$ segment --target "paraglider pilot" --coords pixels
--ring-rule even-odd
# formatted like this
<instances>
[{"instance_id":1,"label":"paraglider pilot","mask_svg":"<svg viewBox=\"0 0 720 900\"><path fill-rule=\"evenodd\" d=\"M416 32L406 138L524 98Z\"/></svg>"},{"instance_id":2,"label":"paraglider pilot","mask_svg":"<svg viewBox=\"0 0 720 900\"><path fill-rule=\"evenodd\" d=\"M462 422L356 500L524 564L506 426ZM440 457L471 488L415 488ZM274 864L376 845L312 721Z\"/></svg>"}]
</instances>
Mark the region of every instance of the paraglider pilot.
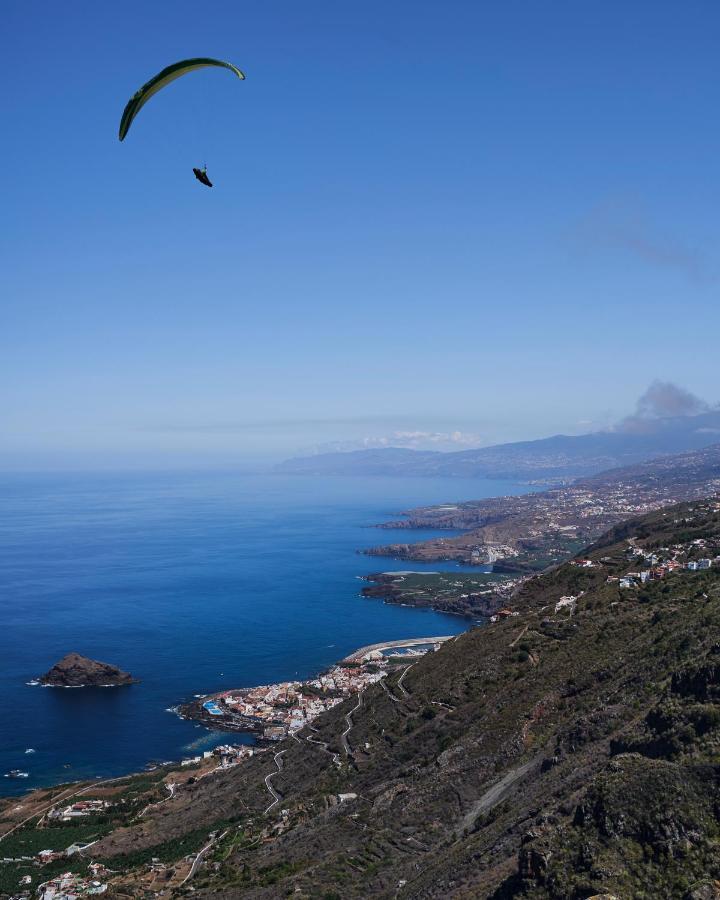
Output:
<instances>
[{"instance_id":1,"label":"paraglider pilot","mask_svg":"<svg viewBox=\"0 0 720 900\"><path fill-rule=\"evenodd\" d=\"M203 184L209 187L212 187L212 183L209 179L207 175L207 167L205 166L201 169L193 167L193 172L197 180L198 180Z\"/></svg>"},{"instance_id":2,"label":"paraglider pilot","mask_svg":"<svg viewBox=\"0 0 720 900\"><path fill-rule=\"evenodd\" d=\"M126 105L120 121L118 136L120 141L124 140L135 118L147 101L159 91L180 77L197 70L209 67L222 68L230 71L241 80L245 79L245 74L231 63L207 57L196 57L179 61L166 67L135 92ZM193 172L197 180L209 188L213 186L207 175L207 167L203 165L202 169L193 167Z\"/></svg>"}]
</instances>

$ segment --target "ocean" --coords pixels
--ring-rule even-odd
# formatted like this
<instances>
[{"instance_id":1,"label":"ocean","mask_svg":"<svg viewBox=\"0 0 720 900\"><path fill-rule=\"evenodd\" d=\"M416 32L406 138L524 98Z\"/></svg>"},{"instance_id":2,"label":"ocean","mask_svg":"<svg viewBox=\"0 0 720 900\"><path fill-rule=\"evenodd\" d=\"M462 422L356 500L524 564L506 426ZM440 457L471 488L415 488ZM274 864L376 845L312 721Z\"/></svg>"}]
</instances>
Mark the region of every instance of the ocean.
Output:
<instances>
[{"instance_id":1,"label":"ocean","mask_svg":"<svg viewBox=\"0 0 720 900\"><path fill-rule=\"evenodd\" d=\"M451 479L331 478L209 473L4 475L0 477L0 593L0 794L19 794L35 787L82 778L107 777L138 771L153 761L175 760L228 740L168 711L195 694L311 676L358 647L381 640L459 633L469 626L468 620L431 611L394 606L360 597L360 574L419 565L358 555L357 550L379 543L421 538L434 532L379 531L369 528L412 506L522 492L528 489L508 482ZM142 681L123 688L61 689L27 685L70 650L117 665ZM12 768L30 772L27 780L1 777ZM457 568L450 564L428 564L428 570Z\"/></svg>"}]
</instances>

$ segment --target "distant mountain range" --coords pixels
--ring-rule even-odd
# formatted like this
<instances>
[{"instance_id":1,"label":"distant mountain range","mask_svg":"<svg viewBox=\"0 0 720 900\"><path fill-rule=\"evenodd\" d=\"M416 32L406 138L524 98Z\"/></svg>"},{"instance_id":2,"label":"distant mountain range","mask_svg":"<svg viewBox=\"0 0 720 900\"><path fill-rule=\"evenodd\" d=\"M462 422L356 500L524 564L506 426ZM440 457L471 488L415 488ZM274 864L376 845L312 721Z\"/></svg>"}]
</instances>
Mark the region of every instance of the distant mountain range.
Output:
<instances>
[{"instance_id":1,"label":"distant mountain range","mask_svg":"<svg viewBox=\"0 0 720 900\"><path fill-rule=\"evenodd\" d=\"M555 482L589 476L610 468L632 465L664 455L705 448L720 440L720 410L711 410L698 415L661 418L631 418L614 430L576 436L558 435L539 440L501 444L483 448L453 452L421 451L396 448L374 449L327 453L287 460L276 467L276 471L288 474L477 477L545 482Z\"/></svg>"}]
</instances>

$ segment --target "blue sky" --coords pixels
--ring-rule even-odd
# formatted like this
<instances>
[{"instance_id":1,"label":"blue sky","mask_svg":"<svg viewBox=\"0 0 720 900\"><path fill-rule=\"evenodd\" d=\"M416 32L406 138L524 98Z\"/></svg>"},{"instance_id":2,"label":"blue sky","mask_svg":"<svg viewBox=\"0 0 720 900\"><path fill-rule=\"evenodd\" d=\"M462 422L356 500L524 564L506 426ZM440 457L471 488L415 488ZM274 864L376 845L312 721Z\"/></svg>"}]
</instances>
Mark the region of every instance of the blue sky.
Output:
<instances>
[{"instance_id":1,"label":"blue sky","mask_svg":"<svg viewBox=\"0 0 720 900\"><path fill-rule=\"evenodd\" d=\"M313 444L385 436L397 431L460 432L485 443L600 427L626 413L654 377L676 382L711 401L718 401L715 337L719 328L717 231L720 188L719 68L720 6L711 2L424 2L187 2L59 3L10 0L4 5L3 193L0 340L3 466L224 464L243 457L282 456ZM174 60L197 54L229 59L248 72L244 84L217 70L192 74L149 101L122 145L116 131L125 101L149 76ZM195 181L190 169L205 161L215 186L210 192Z\"/></svg>"}]
</instances>

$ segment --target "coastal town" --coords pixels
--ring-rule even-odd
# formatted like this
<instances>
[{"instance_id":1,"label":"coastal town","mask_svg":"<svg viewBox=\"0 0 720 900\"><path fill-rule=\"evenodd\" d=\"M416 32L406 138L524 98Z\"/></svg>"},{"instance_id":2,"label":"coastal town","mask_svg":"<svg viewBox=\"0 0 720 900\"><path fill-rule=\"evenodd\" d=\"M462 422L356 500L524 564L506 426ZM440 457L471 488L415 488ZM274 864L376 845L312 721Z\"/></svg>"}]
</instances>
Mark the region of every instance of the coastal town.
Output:
<instances>
[{"instance_id":1,"label":"coastal town","mask_svg":"<svg viewBox=\"0 0 720 900\"><path fill-rule=\"evenodd\" d=\"M529 577L573 558L610 528L632 517L651 513L669 505L711 496L720 490L716 450L710 449L653 460L642 465L609 471L563 487L533 493L411 509L402 514L405 518L378 525L382 529L424 529L462 531L458 535L373 547L364 552L371 556L423 562L449 561L478 570L470 572L385 571L364 576L371 584L360 591L364 596L402 605L430 608L476 620L502 615ZM623 589L659 578L683 564L677 555L666 555L646 567L644 574L631 572L621 580ZM686 560L689 570L706 568L713 563L709 552Z\"/></svg>"},{"instance_id":2,"label":"coastal town","mask_svg":"<svg viewBox=\"0 0 720 900\"><path fill-rule=\"evenodd\" d=\"M119 778L58 792L58 799L43 806L44 791L38 791L12 809L4 832L0 826L0 849L15 849L0 857L0 879L4 872L18 872L15 892L7 896L45 900L71 900L105 894L124 874L99 862L88 862L86 855L111 819L140 821L193 785L233 768L257 754L269 751L273 743L294 735L321 714L385 678L393 666L410 664L421 656L439 648L450 636L389 641L360 648L315 678L227 691L197 699L194 716L214 730L253 732L258 742L254 745L225 743L170 764L150 768L148 776L153 782L147 794L133 789L134 779ZM134 884L138 890L162 893L185 885L202 862L205 852L226 835L214 832L206 846L169 865L159 857L152 857L136 872ZM346 792L337 794L336 803L350 802L357 794ZM35 845L41 849L19 852L15 848ZM16 833L28 836L6 843ZM85 841L77 838L79 833L91 835ZM81 860L82 872L76 871Z\"/></svg>"},{"instance_id":3,"label":"coastal town","mask_svg":"<svg viewBox=\"0 0 720 900\"><path fill-rule=\"evenodd\" d=\"M305 681L292 681L232 690L198 698L196 702L180 707L179 714L186 718L193 718L214 729L254 733L263 742L279 741L299 731L323 713L386 677L389 666L436 649L446 637L391 642L362 649L316 677Z\"/></svg>"}]
</instances>

